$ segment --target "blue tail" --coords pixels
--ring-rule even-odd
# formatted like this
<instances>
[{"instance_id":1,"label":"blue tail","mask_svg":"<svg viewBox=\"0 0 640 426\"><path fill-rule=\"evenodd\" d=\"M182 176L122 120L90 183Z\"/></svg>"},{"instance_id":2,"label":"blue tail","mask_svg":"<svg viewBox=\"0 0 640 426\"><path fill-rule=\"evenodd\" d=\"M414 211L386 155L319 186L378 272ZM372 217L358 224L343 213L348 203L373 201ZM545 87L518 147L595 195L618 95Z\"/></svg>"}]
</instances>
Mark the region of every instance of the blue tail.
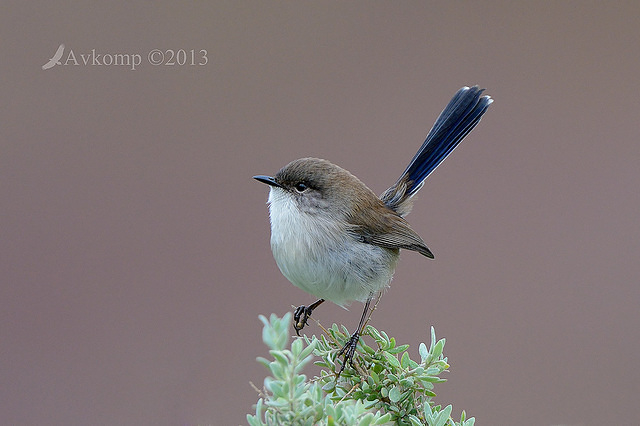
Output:
<instances>
[{"instance_id":1,"label":"blue tail","mask_svg":"<svg viewBox=\"0 0 640 426\"><path fill-rule=\"evenodd\" d=\"M410 198L421 188L424 181L478 123L488 107L493 101L488 95L481 96L484 90L475 85L474 87L462 87L454 96L439 116L423 144L397 182L390 188L382 194L381 199L387 206L396 211L402 216L407 215L411 208Z\"/></svg>"}]
</instances>

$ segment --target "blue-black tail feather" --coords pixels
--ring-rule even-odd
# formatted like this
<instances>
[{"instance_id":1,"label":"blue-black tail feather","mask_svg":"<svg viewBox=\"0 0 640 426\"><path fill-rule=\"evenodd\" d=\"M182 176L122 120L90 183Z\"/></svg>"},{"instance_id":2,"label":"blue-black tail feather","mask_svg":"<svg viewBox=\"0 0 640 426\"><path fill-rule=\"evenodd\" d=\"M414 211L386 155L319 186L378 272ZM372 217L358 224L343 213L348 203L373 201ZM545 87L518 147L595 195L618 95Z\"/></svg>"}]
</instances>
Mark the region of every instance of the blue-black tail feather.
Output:
<instances>
[{"instance_id":1,"label":"blue-black tail feather","mask_svg":"<svg viewBox=\"0 0 640 426\"><path fill-rule=\"evenodd\" d=\"M406 169L396 183L380 197L389 207L404 215L410 210L410 204L405 208L401 205L412 197L421 187L424 181L437 167L459 144L464 138L478 123L492 101L489 96L481 96L484 90L475 85L474 87L462 87L454 96L441 113L422 145Z\"/></svg>"}]
</instances>

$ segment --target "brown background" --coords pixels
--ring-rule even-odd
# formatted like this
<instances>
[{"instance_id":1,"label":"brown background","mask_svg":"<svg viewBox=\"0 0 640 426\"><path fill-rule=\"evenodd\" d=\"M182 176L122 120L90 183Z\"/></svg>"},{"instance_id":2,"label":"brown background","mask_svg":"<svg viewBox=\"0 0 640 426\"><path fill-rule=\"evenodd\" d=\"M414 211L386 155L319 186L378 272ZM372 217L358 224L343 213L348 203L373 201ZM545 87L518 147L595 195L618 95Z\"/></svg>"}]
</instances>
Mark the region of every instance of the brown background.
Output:
<instances>
[{"instance_id":1,"label":"brown background","mask_svg":"<svg viewBox=\"0 0 640 426\"><path fill-rule=\"evenodd\" d=\"M270 254L265 187L250 179L253 174L270 174L292 159L310 155L324 157L352 171L379 194L398 177L450 96L462 85L481 84L496 100L478 128L427 182L409 219L436 255L435 261L404 252L392 286L375 314L373 324L411 346L413 357L433 324L452 365L446 384L438 386L438 400L477 417L479 425L637 425L640 335L639 119L640 9L639 2L349 2L199 2L106 2L88 7L76 2L4 2L0 9L0 274L0 411L3 424L38 425L241 425L257 398L249 383L261 384L266 372L254 359L266 355L258 314L279 313L312 299L282 278ZM57 66L44 72L41 67L62 42L76 53L141 53L145 62L136 70L114 66ZM150 66L144 55L153 49L207 49L207 66ZM358 303L349 311L325 305L315 315L326 325L338 320L353 329L362 307Z\"/></svg>"}]
</instances>

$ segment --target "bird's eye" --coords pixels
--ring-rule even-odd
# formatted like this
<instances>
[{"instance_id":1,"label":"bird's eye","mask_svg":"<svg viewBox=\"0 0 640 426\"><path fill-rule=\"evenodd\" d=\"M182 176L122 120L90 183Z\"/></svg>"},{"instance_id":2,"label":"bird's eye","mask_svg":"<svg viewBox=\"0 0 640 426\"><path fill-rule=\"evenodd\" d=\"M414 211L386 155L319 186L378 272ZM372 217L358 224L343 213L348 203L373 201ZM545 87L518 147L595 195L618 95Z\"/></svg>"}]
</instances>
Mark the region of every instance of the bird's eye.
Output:
<instances>
[{"instance_id":1,"label":"bird's eye","mask_svg":"<svg viewBox=\"0 0 640 426\"><path fill-rule=\"evenodd\" d=\"M300 182L295 185L295 187L296 191L300 193L301 193L307 190L308 188L308 187L305 183L301 182Z\"/></svg>"}]
</instances>

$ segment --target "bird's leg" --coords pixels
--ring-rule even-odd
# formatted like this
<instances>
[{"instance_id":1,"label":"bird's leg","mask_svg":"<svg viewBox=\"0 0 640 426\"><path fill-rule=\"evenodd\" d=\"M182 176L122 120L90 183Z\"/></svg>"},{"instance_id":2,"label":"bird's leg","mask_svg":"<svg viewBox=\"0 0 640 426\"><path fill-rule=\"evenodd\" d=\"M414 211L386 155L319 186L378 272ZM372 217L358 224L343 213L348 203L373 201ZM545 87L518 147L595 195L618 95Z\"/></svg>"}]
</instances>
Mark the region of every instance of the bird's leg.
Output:
<instances>
[{"instance_id":1,"label":"bird's leg","mask_svg":"<svg viewBox=\"0 0 640 426\"><path fill-rule=\"evenodd\" d=\"M351 364L353 367L353 360L359 340L361 332L365 322L371 301L373 297L369 297L365 303L364 310L357 329L349 338L346 343L343 347L338 353L337 357L344 355L343 363L337 375L338 377L342 373L347 363Z\"/></svg>"},{"instance_id":2,"label":"bird's leg","mask_svg":"<svg viewBox=\"0 0 640 426\"><path fill-rule=\"evenodd\" d=\"M296 334L300 337L299 331L301 331L307 323L308 318L311 316L313 310L325 301L324 299L320 299L308 306L304 306L304 305L297 307L294 313L294 329L296 330Z\"/></svg>"}]
</instances>

